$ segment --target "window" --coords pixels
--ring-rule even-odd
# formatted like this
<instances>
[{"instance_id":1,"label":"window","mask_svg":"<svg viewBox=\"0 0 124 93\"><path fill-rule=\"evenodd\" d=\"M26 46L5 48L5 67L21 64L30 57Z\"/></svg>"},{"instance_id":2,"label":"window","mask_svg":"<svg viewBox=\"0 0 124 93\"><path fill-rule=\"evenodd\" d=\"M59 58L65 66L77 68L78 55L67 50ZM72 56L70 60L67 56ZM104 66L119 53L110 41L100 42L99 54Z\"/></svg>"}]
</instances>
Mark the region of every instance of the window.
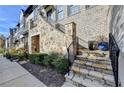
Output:
<instances>
[{"instance_id":1,"label":"window","mask_svg":"<svg viewBox=\"0 0 124 93\"><path fill-rule=\"evenodd\" d=\"M93 7L97 5L86 5L85 8L88 9L92 8Z\"/></svg>"},{"instance_id":2,"label":"window","mask_svg":"<svg viewBox=\"0 0 124 93\"><path fill-rule=\"evenodd\" d=\"M63 7L62 5L59 5L56 7L57 11L57 19L60 20L64 18L64 14Z\"/></svg>"},{"instance_id":3,"label":"window","mask_svg":"<svg viewBox=\"0 0 124 93\"><path fill-rule=\"evenodd\" d=\"M90 8L90 5L86 5L85 7L86 9Z\"/></svg>"},{"instance_id":4,"label":"window","mask_svg":"<svg viewBox=\"0 0 124 93\"><path fill-rule=\"evenodd\" d=\"M69 17L71 15L73 15L79 12L80 8L80 6L78 5L72 5L68 6L68 13Z\"/></svg>"},{"instance_id":5,"label":"window","mask_svg":"<svg viewBox=\"0 0 124 93\"><path fill-rule=\"evenodd\" d=\"M52 9L50 9L47 13L47 18L48 22L51 22L52 20L51 15L52 17Z\"/></svg>"},{"instance_id":6,"label":"window","mask_svg":"<svg viewBox=\"0 0 124 93\"><path fill-rule=\"evenodd\" d=\"M34 21L37 20L37 16L38 14L37 9L36 7L33 11L33 19Z\"/></svg>"}]
</instances>

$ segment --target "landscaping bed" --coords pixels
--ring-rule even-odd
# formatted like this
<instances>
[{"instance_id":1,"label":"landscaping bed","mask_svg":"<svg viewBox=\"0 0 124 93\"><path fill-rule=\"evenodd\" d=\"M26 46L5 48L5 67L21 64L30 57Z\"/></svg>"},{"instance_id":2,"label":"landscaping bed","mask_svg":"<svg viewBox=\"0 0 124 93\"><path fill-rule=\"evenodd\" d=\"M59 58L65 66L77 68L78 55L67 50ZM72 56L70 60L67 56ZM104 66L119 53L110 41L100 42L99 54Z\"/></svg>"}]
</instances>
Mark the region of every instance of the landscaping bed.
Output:
<instances>
[{"instance_id":1,"label":"landscaping bed","mask_svg":"<svg viewBox=\"0 0 124 93\"><path fill-rule=\"evenodd\" d=\"M37 78L42 82L49 87L57 87L58 86L59 87L63 85L64 81L64 75L63 75L59 73L55 70L50 68L46 68L46 67L35 64L33 64L29 62L23 64L19 64L26 69Z\"/></svg>"},{"instance_id":2,"label":"landscaping bed","mask_svg":"<svg viewBox=\"0 0 124 93\"><path fill-rule=\"evenodd\" d=\"M51 87L61 87L63 84L65 80L64 76L67 72L67 60L63 55L53 54L50 55L46 54L38 54L40 53L29 54L27 58L28 61L24 61L25 59L24 55L22 54L23 55L17 54L11 54L9 53L5 55L5 57L13 61L18 60L18 63L23 67L26 69L32 74L46 85L46 86Z\"/></svg>"}]
</instances>

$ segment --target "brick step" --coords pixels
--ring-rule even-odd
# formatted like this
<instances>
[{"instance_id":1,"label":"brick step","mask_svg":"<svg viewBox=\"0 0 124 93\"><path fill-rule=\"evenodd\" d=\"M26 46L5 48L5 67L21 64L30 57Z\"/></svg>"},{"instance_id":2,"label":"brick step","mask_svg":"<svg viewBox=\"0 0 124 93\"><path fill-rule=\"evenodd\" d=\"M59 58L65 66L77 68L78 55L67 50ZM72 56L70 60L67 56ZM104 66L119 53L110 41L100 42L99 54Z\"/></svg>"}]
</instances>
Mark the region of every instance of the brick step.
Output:
<instances>
[{"instance_id":1,"label":"brick step","mask_svg":"<svg viewBox=\"0 0 124 93\"><path fill-rule=\"evenodd\" d=\"M89 79L82 75L76 74L72 72L70 72L70 75L66 74L65 76L66 80L66 82L68 82L76 86L81 87L111 87L115 86L115 84L106 82L103 82L103 80L100 81L99 79L99 81L95 80L93 80Z\"/></svg>"},{"instance_id":2,"label":"brick step","mask_svg":"<svg viewBox=\"0 0 124 93\"><path fill-rule=\"evenodd\" d=\"M91 62L98 63L111 65L111 62L109 58L98 57L94 58L89 57L85 57L81 55L77 55L76 58L78 60L86 61Z\"/></svg>"},{"instance_id":3,"label":"brick step","mask_svg":"<svg viewBox=\"0 0 124 93\"><path fill-rule=\"evenodd\" d=\"M72 65L71 71L75 73L90 79L93 80L99 80L97 81L102 80L106 82L112 82L113 83L114 82L114 78L113 75L103 73L96 71L89 70L77 67L73 66Z\"/></svg>"},{"instance_id":4,"label":"brick step","mask_svg":"<svg viewBox=\"0 0 124 93\"><path fill-rule=\"evenodd\" d=\"M108 72L112 72L112 66L107 64L97 63L93 62L89 62L85 61L75 60L73 64L73 66L76 66L82 68L86 68L86 69L98 71L107 73Z\"/></svg>"}]
</instances>

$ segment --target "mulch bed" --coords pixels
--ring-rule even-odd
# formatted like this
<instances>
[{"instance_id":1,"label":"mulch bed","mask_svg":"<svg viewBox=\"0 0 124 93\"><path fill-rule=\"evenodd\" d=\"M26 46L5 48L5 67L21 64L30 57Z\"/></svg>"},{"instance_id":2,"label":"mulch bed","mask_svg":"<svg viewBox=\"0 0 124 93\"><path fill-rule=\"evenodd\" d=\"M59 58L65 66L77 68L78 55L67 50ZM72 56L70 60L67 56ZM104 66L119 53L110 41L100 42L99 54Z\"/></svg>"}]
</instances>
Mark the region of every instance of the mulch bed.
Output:
<instances>
[{"instance_id":1,"label":"mulch bed","mask_svg":"<svg viewBox=\"0 0 124 93\"><path fill-rule=\"evenodd\" d=\"M46 85L46 86L51 87L58 87L62 86L65 80L64 77L65 76L59 73L58 74L56 70L55 72L55 70L51 68L47 68L43 66L30 63L31 62L26 62L28 63L20 64L20 65L26 69L32 74Z\"/></svg>"}]
</instances>

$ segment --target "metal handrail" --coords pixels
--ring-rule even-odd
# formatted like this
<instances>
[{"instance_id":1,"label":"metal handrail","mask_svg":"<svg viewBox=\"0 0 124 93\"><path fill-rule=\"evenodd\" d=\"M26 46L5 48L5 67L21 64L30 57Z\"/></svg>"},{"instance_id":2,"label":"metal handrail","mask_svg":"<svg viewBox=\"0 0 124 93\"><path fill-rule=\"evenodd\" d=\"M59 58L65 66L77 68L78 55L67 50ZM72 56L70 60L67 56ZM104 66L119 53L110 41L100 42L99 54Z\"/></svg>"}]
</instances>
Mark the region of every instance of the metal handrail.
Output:
<instances>
[{"instance_id":1,"label":"metal handrail","mask_svg":"<svg viewBox=\"0 0 124 93\"><path fill-rule=\"evenodd\" d=\"M119 53L120 51L115 39L113 35L112 34L111 32L109 35L109 45L110 57L112 65L112 66L114 77L116 87L120 86L119 85L118 74L118 61Z\"/></svg>"},{"instance_id":2,"label":"metal handrail","mask_svg":"<svg viewBox=\"0 0 124 93\"><path fill-rule=\"evenodd\" d=\"M70 68L75 59L76 59L76 55L78 54L79 44L79 40L85 41L84 40L78 37L76 37L70 44L67 49L68 55L68 67L67 65L68 71L68 76L69 74ZM70 51L72 46L73 46L73 53L71 55ZM75 48L75 46L76 46L76 47ZM70 60L70 58L71 58L71 59Z\"/></svg>"},{"instance_id":3,"label":"metal handrail","mask_svg":"<svg viewBox=\"0 0 124 93\"><path fill-rule=\"evenodd\" d=\"M69 76L70 67L72 63L70 59L70 48L74 43L74 41L72 41L68 47L67 49L68 57L67 70L68 68L68 74Z\"/></svg>"}]
</instances>

